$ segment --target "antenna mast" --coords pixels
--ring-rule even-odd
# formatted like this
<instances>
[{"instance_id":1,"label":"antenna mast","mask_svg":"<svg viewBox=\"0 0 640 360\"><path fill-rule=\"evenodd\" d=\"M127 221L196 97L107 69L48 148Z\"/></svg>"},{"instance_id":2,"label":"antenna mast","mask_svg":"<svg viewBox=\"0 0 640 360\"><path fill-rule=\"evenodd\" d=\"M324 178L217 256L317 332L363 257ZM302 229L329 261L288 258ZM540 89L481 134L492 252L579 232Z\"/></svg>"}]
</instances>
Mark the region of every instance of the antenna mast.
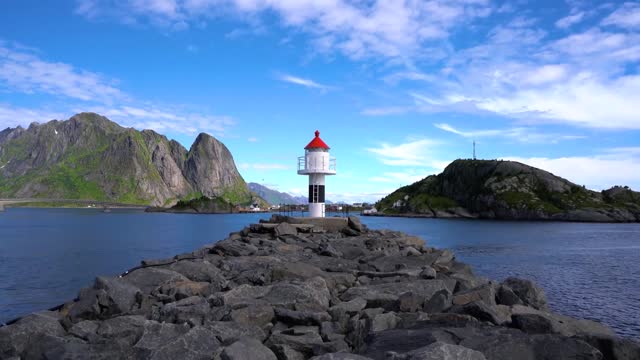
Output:
<instances>
[{"instance_id":1,"label":"antenna mast","mask_svg":"<svg viewBox=\"0 0 640 360\"><path fill-rule=\"evenodd\" d=\"M476 144L474 139L473 144L473 160L476 160Z\"/></svg>"}]
</instances>

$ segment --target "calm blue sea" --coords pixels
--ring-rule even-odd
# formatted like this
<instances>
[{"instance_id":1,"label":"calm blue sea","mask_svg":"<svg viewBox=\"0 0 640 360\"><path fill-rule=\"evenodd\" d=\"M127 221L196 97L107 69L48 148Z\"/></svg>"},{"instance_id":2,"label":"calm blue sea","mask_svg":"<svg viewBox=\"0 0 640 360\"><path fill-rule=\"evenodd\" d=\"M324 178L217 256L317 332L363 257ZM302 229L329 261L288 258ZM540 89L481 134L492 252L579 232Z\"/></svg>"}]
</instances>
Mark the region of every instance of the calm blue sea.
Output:
<instances>
[{"instance_id":1,"label":"calm blue sea","mask_svg":"<svg viewBox=\"0 0 640 360\"><path fill-rule=\"evenodd\" d=\"M619 334L640 340L640 224L592 224L483 221L363 217L363 222L373 228L386 228L402 231L423 237L430 246L453 249L459 259L472 265L476 273L498 281L512 275L532 279L546 290L551 306L555 311L571 316L599 320L613 327ZM0 323L31 312L48 308L74 298L81 287L90 285L96 275L115 275L139 264L141 259L164 258L190 251L224 238L230 233L262 218L269 218L270 214L214 215L188 215L149 213L133 210L115 210L108 214L95 209L29 209L15 208L0 213Z\"/></svg>"}]
</instances>

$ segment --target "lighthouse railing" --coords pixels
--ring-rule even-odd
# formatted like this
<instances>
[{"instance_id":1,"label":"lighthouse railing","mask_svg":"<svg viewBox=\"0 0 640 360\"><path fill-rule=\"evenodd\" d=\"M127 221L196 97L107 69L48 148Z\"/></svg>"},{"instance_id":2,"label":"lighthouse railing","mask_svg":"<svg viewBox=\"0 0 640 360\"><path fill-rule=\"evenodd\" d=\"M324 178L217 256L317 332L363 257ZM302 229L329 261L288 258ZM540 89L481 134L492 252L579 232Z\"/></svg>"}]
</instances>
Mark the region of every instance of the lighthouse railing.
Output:
<instances>
[{"instance_id":1,"label":"lighthouse railing","mask_svg":"<svg viewBox=\"0 0 640 360\"><path fill-rule=\"evenodd\" d=\"M328 158L328 165L325 161L325 158L316 158L312 161L303 155L298 158L298 167L297 165L298 172L315 171L325 171L336 172L336 158ZM306 161L309 160L309 163Z\"/></svg>"}]
</instances>

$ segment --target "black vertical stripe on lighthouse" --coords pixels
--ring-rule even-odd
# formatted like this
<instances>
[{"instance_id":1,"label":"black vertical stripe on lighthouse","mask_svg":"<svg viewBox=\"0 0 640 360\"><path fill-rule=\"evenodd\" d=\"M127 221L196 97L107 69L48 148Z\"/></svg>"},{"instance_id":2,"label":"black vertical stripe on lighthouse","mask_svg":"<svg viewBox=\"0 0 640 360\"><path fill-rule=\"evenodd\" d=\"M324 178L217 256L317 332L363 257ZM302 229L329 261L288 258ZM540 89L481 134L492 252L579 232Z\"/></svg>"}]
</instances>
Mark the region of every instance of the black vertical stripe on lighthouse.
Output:
<instances>
[{"instance_id":1,"label":"black vertical stripe on lighthouse","mask_svg":"<svg viewBox=\"0 0 640 360\"><path fill-rule=\"evenodd\" d=\"M308 199L309 203L324 203L325 201L325 185L309 185L309 194Z\"/></svg>"}]
</instances>

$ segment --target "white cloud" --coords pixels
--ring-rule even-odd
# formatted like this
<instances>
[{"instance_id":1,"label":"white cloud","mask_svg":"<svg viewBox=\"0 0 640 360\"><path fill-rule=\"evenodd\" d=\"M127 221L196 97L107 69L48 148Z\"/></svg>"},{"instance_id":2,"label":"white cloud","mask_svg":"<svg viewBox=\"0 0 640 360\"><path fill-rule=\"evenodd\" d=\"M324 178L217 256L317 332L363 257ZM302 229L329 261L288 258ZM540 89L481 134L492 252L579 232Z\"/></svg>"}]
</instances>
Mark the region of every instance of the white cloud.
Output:
<instances>
[{"instance_id":1,"label":"white cloud","mask_svg":"<svg viewBox=\"0 0 640 360\"><path fill-rule=\"evenodd\" d=\"M20 126L25 127L34 122L41 123L56 119L65 119L71 114L66 114L62 112L55 111L51 111L44 109L32 109L15 107L5 104L0 104L0 130L10 127Z\"/></svg>"},{"instance_id":2,"label":"white cloud","mask_svg":"<svg viewBox=\"0 0 640 360\"><path fill-rule=\"evenodd\" d=\"M285 74L278 76L278 80L285 82L302 86L309 88L313 88L323 90L329 89L329 87L325 85L320 84L310 79L303 78Z\"/></svg>"},{"instance_id":3,"label":"white cloud","mask_svg":"<svg viewBox=\"0 0 640 360\"><path fill-rule=\"evenodd\" d=\"M534 128L521 127L502 129L491 129L468 131L459 130L448 124L444 123L434 124L434 126L442 130L470 139L475 139L489 137L502 137L514 141L525 143L557 143L563 140L574 140L587 138L586 136L576 135L561 134L549 132L540 132Z\"/></svg>"},{"instance_id":4,"label":"white cloud","mask_svg":"<svg viewBox=\"0 0 640 360\"><path fill-rule=\"evenodd\" d=\"M31 122L45 122L55 118L63 120L78 112L95 112L108 117L124 126L129 126L141 129L152 129L162 133L171 132L191 135L203 131L219 136L224 136L228 129L235 124L235 120L227 116L190 111L178 106L165 105L159 106L143 101L136 100L113 85L115 81L93 72L77 68L69 64L44 60L37 56L37 50L15 45L11 46L0 41L0 89L13 93L44 94L60 97L67 101L72 100L71 106L66 103L50 108L43 106L27 109L0 104L0 125L12 126L25 125Z\"/></svg>"},{"instance_id":5,"label":"white cloud","mask_svg":"<svg viewBox=\"0 0 640 360\"><path fill-rule=\"evenodd\" d=\"M387 107L369 108L361 110L361 114L369 116L382 116L398 114L402 114L411 111L412 109L411 107L395 106Z\"/></svg>"},{"instance_id":6,"label":"white cloud","mask_svg":"<svg viewBox=\"0 0 640 360\"><path fill-rule=\"evenodd\" d=\"M246 170L250 169L262 171L279 170L287 170L291 169L291 167L283 164L267 163L243 163L239 165L239 167Z\"/></svg>"},{"instance_id":7,"label":"white cloud","mask_svg":"<svg viewBox=\"0 0 640 360\"><path fill-rule=\"evenodd\" d=\"M585 185L588 189L601 190L617 185L627 185L636 190L640 190L640 148L620 148L618 149L610 149L592 157L582 156L554 158L534 157L530 158L514 157L505 158L505 160L517 161L540 168L567 179L579 185Z\"/></svg>"},{"instance_id":8,"label":"white cloud","mask_svg":"<svg viewBox=\"0 0 640 360\"><path fill-rule=\"evenodd\" d=\"M618 9L603 20L602 23L604 25L609 25L627 29L640 29L640 4L632 2L627 2Z\"/></svg>"},{"instance_id":9,"label":"white cloud","mask_svg":"<svg viewBox=\"0 0 640 360\"><path fill-rule=\"evenodd\" d=\"M437 167L437 161L433 160L429 155L434 146L439 142L426 139L419 139L396 145L392 145L385 143L380 144L378 148L366 148L367 151L376 155L383 164L394 166L412 166Z\"/></svg>"},{"instance_id":10,"label":"white cloud","mask_svg":"<svg viewBox=\"0 0 640 360\"><path fill-rule=\"evenodd\" d=\"M369 181L376 182L391 183L400 186L411 184L423 179L429 175L434 174L421 171L411 170L404 172L385 172L380 175L369 178Z\"/></svg>"},{"instance_id":11,"label":"white cloud","mask_svg":"<svg viewBox=\"0 0 640 360\"><path fill-rule=\"evenodd\" d=\"M228 116L206 114L188 111L180 108L160 108L152 105L140 104L136 106L96 106L75 108L74 112L90 111L98 113L107 117L115 121L124 126L133 127L139 129L151 129L164 134L168 132L192 135L202 132L206 132L218 136L225 136L229 128L235 125L236 121L232 118Z\"/></svg>"},{"instance_id":12,"label":"white cloud","mask_svg":"<svg viewBox=\"0 0 640 360\"><path fill-rule=\"evenodd\" d=\"M115 80L105 78L104 76L96 73L76 68L66 63L45 61L31 52L0 44L0 86L12 91L28 93L44 93L59 96L64 96L79 100L109 102L118 99L122 99L126 96L119 89L114 86Z\"/></svg>"},{"instance_id":13,"label":"white cloud","mask_svg":"<svg viewBox=\"0 0 640 360\"><path fill-rule=\"evenodd\" d=\"M257 142L258 140L258 138L254 137L251 137L247 138L247 141L250 142Z\"/></svg>"},{"instance_id":14,"label":"white cloud","mask_svg":"<svg viewBox=\"0 0 640 360\"><path fill-rule=\"evenodd\" d=\"M585 12L577 12L577 13L569 15L556 21L555 25L560 28L566 29L567 28L571 27L571 26L581 22L584 18L585 16Z\"/></svg>"},{"instance_id":15,"label":"white cloud","mask_svg":"<svg viewBox=\"0 0 640 360\"><path fill-rule=\"evenodd\" d=\"M193 22L212 17L234 15L254 23L257 17L275 14L283 26L303 31L311 35L318 51L325 49L340 52L352 58L378 56L402 58L421 51L421 47L424 43L446 39L451 30L474 19L488 16L492 12L489 0L448 0L396 1L376 0L367 2L363 1L334 0L330 1L302 0L141 0L114 3L110 0L85 0L78 3L77 13L90 18L102 16L114 17L125 23L147 21L156 25L169 27L178 22Z\"/></svg>"}]
</instances>

